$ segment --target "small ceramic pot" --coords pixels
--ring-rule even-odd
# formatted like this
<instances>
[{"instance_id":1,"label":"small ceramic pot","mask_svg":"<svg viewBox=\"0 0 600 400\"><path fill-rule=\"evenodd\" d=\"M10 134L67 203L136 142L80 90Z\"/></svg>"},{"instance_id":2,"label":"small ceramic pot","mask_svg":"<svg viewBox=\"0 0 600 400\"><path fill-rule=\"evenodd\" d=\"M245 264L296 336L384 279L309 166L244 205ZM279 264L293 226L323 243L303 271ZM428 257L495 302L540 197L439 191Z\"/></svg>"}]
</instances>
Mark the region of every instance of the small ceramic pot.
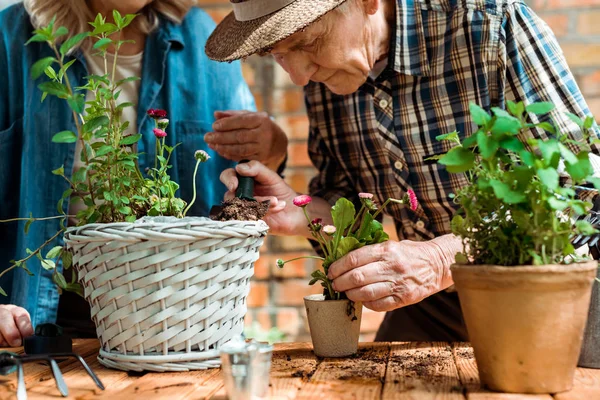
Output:
<instances>
[{"instance_id":1,"label":"small ceramic pot","mask_svg":"<svg viewBox=\"0 0 600 400\"><path fill-rule=\"evenodd\" d=\"M324 300L324 295L311 295L304 297L304 299L313 346L315 355L322 357L342 357L349 356L357 352L362 312L362 303L354 303L354 314L348 315L349 300Z\"/></svg>"},{"instance_id":2,"label":"small ceramic pot","mask_svg":"<svg viewBox=\"0 0 600 400\"><path fill-rule=\"evenodd\" d=\"M492 390L507 392L528 393L555 393L568 390L572 387L574 374L581 348L583 334L589 307L592 283L596 275L597 261L568 265L520 266L515 267L455 265L450 268L459 296L470 340L473 346L481 381Z\"/></svg>"}]
</instances>

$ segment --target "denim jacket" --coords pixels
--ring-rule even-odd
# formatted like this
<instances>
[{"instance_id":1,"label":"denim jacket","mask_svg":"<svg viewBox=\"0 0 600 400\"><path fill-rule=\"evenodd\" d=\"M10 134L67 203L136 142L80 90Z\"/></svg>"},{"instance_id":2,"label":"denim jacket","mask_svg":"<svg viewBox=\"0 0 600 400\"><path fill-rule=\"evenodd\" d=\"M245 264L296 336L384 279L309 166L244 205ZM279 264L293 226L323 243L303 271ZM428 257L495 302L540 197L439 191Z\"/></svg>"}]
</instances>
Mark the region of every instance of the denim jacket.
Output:
<instances>
[{"instance_id":1,"label":"denim jacket","mask_svg":"<svg viewBox=\"0 0 600 400\"><path fill-rule=\"evenodd\" d=\"M140 168L142 172L155 158L154 138L152 131L155 122L145 115L148 108L161 108L167 110L171 122L168 129L167 144L181 143L172 156L171 178L181 185L179 196L188 202L192 196L192 175L195 164L194 151L200 149L207 151L213 159L201 166L197 180L199 196L189 215L207 215L211 206L222 200L226 188L218 180L222 170L231 167L233 163L219 156L207 147L203 140L204 133L211 130L215 110L240 109L255 110L253 98L242 76L239 63L218 63L209 60L202 49L215 24L208 15L198 8L193 8L180 25L163 20L159 28L146 39L137 112L138 131L144 135L138 144ZM65 130L75 131L72 115L66 101L49 95L42 104L41 91L36 87L45 77L33 82L30 77L30 68L37 59L53 55L46 43L34 43L24 46L34 29L21 3L0 11L0 220L17 217L43 217L57 215L56 203L68 186L65 180L52 174L52 170L64 165L65 171L72 171L75 144L55 144L50 141L55 133ZM14 304L28 309L34 324L55 322L59 296L51 278L51 272L44 270L34 257L27 265L33 276L18 268L0 278L0 285L9 295L0 297L0 303ZM0 272L9 267L9 260L24 258L26 248L35 249L59 230L59 219L33 223L28 234L23 234L24 222L0 224ZM84 56L80 52L68 75L74 87L81 85L87 72ZM62 243L60 239L46 248Z\"/></svg>"}]
</instances>

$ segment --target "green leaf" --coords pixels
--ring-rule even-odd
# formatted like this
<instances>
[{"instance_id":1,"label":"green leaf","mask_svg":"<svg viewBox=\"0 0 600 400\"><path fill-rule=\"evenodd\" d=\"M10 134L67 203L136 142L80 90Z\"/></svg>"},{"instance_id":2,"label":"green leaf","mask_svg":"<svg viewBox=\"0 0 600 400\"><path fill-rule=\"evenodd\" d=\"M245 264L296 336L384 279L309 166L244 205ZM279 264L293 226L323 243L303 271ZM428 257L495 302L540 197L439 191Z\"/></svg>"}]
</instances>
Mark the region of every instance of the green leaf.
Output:
<instances>
[{"instance_id":1,"label":"green leaf","mask_svg":"<svg viewBox=\"0 0 600 400\"><path fill-rule=\"evenodd\" d=\"M581 128L583 128L584 124L583 120L581 118L574 114L566 112L565 115Z\"/></svg>"},{"instance_id":2,"label":"green leaf","mask_svg":"<svg viewBox=\"0 0 600 400\"><path fill-rule=\"evenodd\" d=\"M567 172L575 182L581 181L587 178L593 174L593 169L589 160L588 152L582 151L577 156L578 162L572 163L566 162L566 168L565 168Z\"/></svg>"},{"instance_id":3,"label":"green leaf","mask_svg":"<svg viewBox=\"0 0 600 400\"><path fill-rule=\"evenodd\" d=\"M541 128L550 133L555 134L556 134L556 130L554 126L551 124L547 122L542 122L538 124L535 125L540 128Z\"/></svg>"},{"instance_id":4,"label":"green leaf","mask_svg":"<svg viewBox=\"0 0 600 400\"><path fill-rule=\"evenodd\" d=\"M41 261L41 265L44 269L49 270L54 270L56 266L54 261L52 260L45 259Z\"/></svg>"},{"instance_id":5,"label":"green leaf","mask_svg":"<svg viewBox=\"0 0 600 400\"><path fill-rule=\"evenodd\" d=\"M141 139L142 135L140 134L135 134L133 135L126 136L120 141L119 145L121 146L126 145L130 145L136 143Z\"/></svg>"},{"instance_id":6,"label":"green leaf","mask_svg":"<svg viewBox=\"0 0 600 400\"><path fill-rule=\"evenodd\" d=\"M137 217L134 215L130 215L125 217L125 221L128 222L132 223L136 221Z\"/></svg>"},{"instance_id":7,"label":"green leaf","mask_svg":"<svg viewBox=\"0 0 600 400\"><path fill-rule=\"evenodd\" d=\"M547 166L548 165L556 167L558 163L560 156L559 142L554 139L545 140L536 139L538 147L541 153L542 157L545 161Z\"/></svg>"},{"instance_id":8,"label":"green leaf","mask_svg":"<svg viewBox=\"0 0 600 400\"><path fill-rule=\"evenodd\" d=\"M118 30L117 26L111 23L106 23L96 27L92 33L93 36L96 36L105 33L109 34L117 31Z\"/></svg>"},{"instance_id":9,"label":"green leaf","mask_svg":"<svg viewBox=\"0 0 600 400\"><path fill-rule=\"evenodd\" d=\"M67 285L68 285L65 278L64 278L63 274L57 271L55 271L55 273L53 275L53 280L59 288L64 289L66 289Z\"/></svg>"},{"instance_id":10,"label":"green leaf","mask_svg":"<svg viewBox=\"0 0 600 400\"><path fill-rule=\"evenodd\" d=\"M49 251L48 252L45 258L48 259L53 259L59 256L60 252L64 249L63 248L62 246L55 246Z\"/></svg>"},{"instance_id":11,"label":"green leaf","mask_svg":"<svg viewBox=\"0 0 600 400\"><path fill-rule=\"evenodd\" d=\"M474 122L479 126L484 126L488 124L491 120L491 117L485 110L474 103L470 103L470 113L472 117Z\"/></svg>"},{"instance_id":12,"label":"green leaf","mask_svg":"<svg viewBox=\"0 0 600 400\"><path fill-rule=\"evenodd\" d=\"M483 132L479 132L477 135L477 141L480 151L481 155L483 159L488 160L492 158L495 154L498 149L499 143L491 137Z\"/></svg>"},{"instance_id":13,"label":"green leaf","mask_svg":"<svg viewBox=\"0 0 600 400\"><path fill-rule=\"evenodd\" d=\"M68 30L66 27L62 26L58 27L60 28L57 28L53 35L55 39L65 35L68 34Z\"/></svg>"},{"instance_id":14,"label":"green leaf","mask_svg":"<svg viewBox=\"0 0 600 400\"><path fill-rule=\"evenodd\" d=\"M142 78L136 76L132 76L120 80L115 83L115 84L117 87L122 85L124 83L141 80L140 79Z\"/></svg>"},{"instance_id":15,"label":"green leaf","mask_svg":"<svg viewBox=\"0 0 600 400\"><path fill-rule=\"evenodd\" d=\"M84 32L76 35L68 39L65 42L64 41L60 47L60 54L64 56L66 54L74 47L80 43L82 41L89 36L89 32Z\"/></svg>"},{"instance_id":16,"label":"green leaf","mask_svg":"<svg viewBox=\"0 0 600 400\"><path fill-rule=\"evenodd\" d=\"M598 177L590 177L586 180L589 182L593 184L595 189L598 190L600 190L600 178Z\"/></svg>"},{"instance_id":17,"label":"green leaf","mask_svg":"<svg viewBox=\"0 0 600 400\"><path fill-rule=\"evenodd\" d=\"M490 180L490 184L492 187L497 198L502 200L508 204L516 204L524 202L526 200L526 196L521 193L515 192L505 183L494 179Z\"/></svg>"},{"instance_id":18,"label":"green leaf","mask_svg":"<svg viewBox=\"0 0 600 400\"><path fill-rule=\"evenodd\" d=\"M123 206L118 209L119 212L125 215L127 215L131 214L131 208L127 206Z\"/></svg>"},{"instance_id":19,"label":"green leaf","mask_svg":"<svg viewBox=\"0 0 600 400\"><path fill-rule=\"evenodd\" d=\"M347 227L348 228L354 218L355 214L355 208L352 202L344 198L340 198L331 209L331 213L333 220L334 225L336 228L336 235L338 232L341 236Z\"/></svg>"},{"instance_id":20,"label":"green leaf","mask_svg":"<svg viewBox=\"0 0 600 400\"><path fill-rule=\"evenodd\" d=\"M578 232L585 235L591 235L599 232L587 221L579 220L580 221L576 221L575 225Z\"/></svg>"},{"instance_id":21,"label":"green leaf","mask_svg":"<svg viewBox=\"0 0 600 400\"><path fill-rule=\"evenodd\" d=\"M511 116L497 116L491 129L491 132L495 134L508 133L515 135L520 131L521 127L521 122L517 119Z\"/></svg>"},{"instance_id":22,"label":"green leaf","mask_svg":"<svg viewBox=\"0 0 600 400\"><path fill-rule=\"evenodd\" d=\"M513 136L509 136L499 142L500 147L504 148L504 149L512 151L516 153L518 153L524 150L525 150L525 148L523 144L517 137Z\"/></svg>"},{"instance_id":23,"label":"green leaf","mask_svg":"<svg viewBox=\"0 0 600 400\"><path fill-rule=\"evenodd\" d=\"M52 142L57 143L73 143L77 141L77 137L76 134L71 131L63 131L56 134L52 137Z\"/></svg>"},{"instance_id":24,"label":"green leaf","mask_svg":"<svg viewBox=\"0 0 600 400\"><path fill-rule=\"evenodd\" d=\"M59 176L64 176L64 166L61 166L61 167L51 171L52 173L53 174Z\"/></svg>"},{"instance_id":25,"label":"green leaf","mask_svg":"<svg viewBox=\"0 0 600 400\"><path fill-rule=\"evenodd\" d=\"M539 115L546 114L555 109L555 105L549 102L538 102L526 106L525 109L527 112Z\"/></svg>"},{"instance_id":26,"label":"green leaf","mask_svg":"<svg viewBox=\"0 0 600 400\"><path fill-rule=\"evenodd\" d=\"M81 167L76 171L74 173L72 179L74 183L81 183L85 181L86 180L87 170L85 167Z\"/></svg>"},{"instance_id":27,"label":"green leaf","mask_svg":"<svg viewBox=\"0 0 600 400\"><path fill-rule=\"evenodd\" d=\"M548 189L553 190L558 189L559 181L559 175L555 168L546 168L544 169L538 169L537 173L540 180Z\"/></svg>"},{"instance_id":28,"label":"green leaf","mask_svg":"<svg viewBox=\"0 0 600 400\"><path fill-rule=\"evenodd\" d=\"M121 196L120 199L123 204L129 204L130 202L129 198L125 196Z\"/></svg>"},{"instance_id":29,"label":"green leaf","mask_svg":"<svg viewBox=\"0 0 600 400\"><path fill-rule=\"evenodd\" d=\"M589 116L585 119L583 126L584 129L588 129L592 128L592 127L595 123L595 121L593 117Z\"/></svg>"},{"instance_id":30,"label":"green leaf","mask_svg":"<svg viewBox=\"0 0 600 400\"><path fill-rule=\"evenodd\" d=\"M472 168L475 160L475 156L472 151L468 150L461 146L458 146L453 148L441 158L438 162L446 166L448 171L455 173L464 172Z\"/></svg>"},{"instance_id":31,"label":"green leaf","mask_svg":"<svg viewBox=\"0 0 600 400\"><path fill-rule=\"evenodd\" d=\"M103 194L104 199L108 201L112 201L114 199L111 193L112 192L106 191L104 191Z\"/></svg>"},{"instance_id":32,"label":"green leaf","mask_svg":"<svg viewBox=\"0 0 600 400\"><path fill-rule=\"evenodd\" d=\"M340 240L338 245L336 255L336 259L343 257L351 251L356 249L362 246L362 245L356 238L352 237L345 237Z\"/></svg>"},{"instance_id":33,"label":"green leaf","mask_svg":"<svg viewBox=\"0 0 600 400\"><path fill-rule=\"evenodd\" d=\"M49 38L45 35L41 33L38 33L34 35L24 44L27 45L33 42L45 42L49 40Z\"/></svg>"},{"instance_id":34,"label":"green leaf","mask_svg":"<svg viewBox=\"0 0 600 400\"><path fill-rule=\"evenodd\" d=\"M57 60L53 57L45 57L35 62L31 68L31 72L30 74L32 79L36 79L40 77L49 66Z\"/></svg>"},{"instance_id":35,"label":"green leaf","mask_svg":"<svg viewBox=\"0 0 600 400\"><path fill-rule=\"evenodd\" d=\"M7 297L8 296L6 292L5 292L3 288L0 287L0 295Z\"/></svg>"},{"instance_id":36,"label":"green leaf","mask_svg":"<svg viewBox=\"0 0 600 400\"><path fill-rule=\"evenodd\" d=\"M83 127L85 132L92 132L98 128L109 124L109 120L107 116L103 115L96 117L85 123Z\"/></svg>"},{"instance_id":37,"label":"green leaf","mask_svg":"<svg viewBox=\"0 0 600 400\"><path fill-rule=\"evenodd\" d=\"M567 208L568 206L568 202L561 200L560 200L555 197L550 197L548 200L548 204L550 205L553 210L561 211Z\"/></svg>"},{"instance_id":38,"label":"green leaf","mask_svg":"<svg viewBox=\"0 0 600 400\"><path fill-rule=\"evenodd\" d=\"M42 83L37 86L43 92L56 96L60 98L65 98L69 95L68 90L65 85L58 82L51 81L47 81Z\"/></svg>"},{"instance_id":39,"label":"green leaf","mask_svg":"<svg viewBox=\"0 0 600 400\"><path fill-rule=\"evenodd\" d=\"M559 142L558 146L560 151L561 156L564 160L566 162L573 163L577 163L578 159L576 155L568 148L563 144Z\"/></svg>"},{"instance_id":40,"label":"green leaf","mask_svg":"<svg viewBox=\"0 0 600 400\"><path fill-rule=\"evenodd\" d=\"M114 151L114 148L111 146L107 145L103 145L97 150L96 151L96 156L98 157L103 156Z\"/></svg>"},{"instance_id":41,"label":"green leaf","mask_svg":"<svg viewBox=\"0 0 600 400\"><path fill-rule=\"evenodd\" d=\"M99 40L93 45L94 50L95 49L103 49L107 47L113 42L110 38L103 38Z\"/></svg>"},{"instance_id":42,"label":"green leaf","mask_svg":"<svg viewBox=\"0 0 600 400\"><path fill-rule=\"evenodd\" d=\"M69 251L64 251L62 254L62 258L63 268L67 270L72 266L72 259L73 257L71 252Z\"/></svg>"},{"instance_id":43,"label":"green leaf","mask_svg":"<svg viewBox=\"0 0 600 400\"><path fill-rule=\"evenodd\" d=\"M25 224L24 229L24 233L27 234L28 234L31 225L34 221L33 219L29 219Z\"/></svg>"},{"instance_id":44,"label":"green leaf","mask_svg":"<svg viewBox=\"0 0 600 400\"><path fill-rule=\"evenodd\" d=\"M85 104L85 97L83 94L79 93L72 96L67 97L67 101L71 109L77 113L80 114L84 112Z\"/></svg>"},{"instance_id":45,"label":"green leaf","mask_svg":"<svg viewBox=\"0 0 600 400\"><path fill-rule=\"evenodd\" d=\"M507 107L511 114L516 117L519 118L521 117L525 110L525 106L524 106L523 102L520 102L516 103L512 101L508 100L507 103Z\"/></svg>"}]
</instances>

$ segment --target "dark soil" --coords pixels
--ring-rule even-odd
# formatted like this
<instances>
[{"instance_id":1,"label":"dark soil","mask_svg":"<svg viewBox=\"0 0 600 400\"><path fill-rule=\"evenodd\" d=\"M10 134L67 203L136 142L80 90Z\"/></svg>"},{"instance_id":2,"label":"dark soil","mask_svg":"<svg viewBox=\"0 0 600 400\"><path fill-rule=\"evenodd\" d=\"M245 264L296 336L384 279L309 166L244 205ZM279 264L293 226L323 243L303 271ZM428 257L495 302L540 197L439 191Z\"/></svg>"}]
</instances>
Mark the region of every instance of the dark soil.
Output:
<instances>
[{"instance_id":1,"label":"dark soil","mask_svg":"<svg viewBox=\"0 0 600 400\"><path fill-rule=\"evenodd\" d=\"M256 221L263 218L266 214L269 207L269 201L261 202L242 199L236 197L222 203L222 210L215 216L210 218L214 219L212 220L223 221L237 220L244 221Z\"/></svg>"}]
</instances>

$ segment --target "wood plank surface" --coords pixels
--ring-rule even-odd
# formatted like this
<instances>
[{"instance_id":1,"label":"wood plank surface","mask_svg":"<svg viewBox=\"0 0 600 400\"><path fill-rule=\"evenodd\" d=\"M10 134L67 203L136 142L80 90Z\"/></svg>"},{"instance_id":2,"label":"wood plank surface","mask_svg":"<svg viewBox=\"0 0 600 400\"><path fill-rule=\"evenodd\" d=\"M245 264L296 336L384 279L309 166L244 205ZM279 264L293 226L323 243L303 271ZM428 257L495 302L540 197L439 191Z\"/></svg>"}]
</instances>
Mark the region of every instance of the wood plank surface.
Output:
<instances>
[{"instance_id":1,"label":"wood plank surface","mask_svg":"<svg viewBox=\"0 0 600 400\"><path fill-rule=\"evenodd\" d=\"M363 343L357 355L340 359L315 357L310 343L288 343L275 345L270 376L269 399L404 399L541 400L600 400L600 370L580 368L576 372L573 390L552 396L498 393L489 391L481 387L472 348L466 343L411 343ZM140 398L144 400L161 399L195 399L226 400L227 396L220 369L175 373L131 373L103 368L97 360L98 340L74 340L74 351L80 353L106 386L105 392L98 389L84 370L72 359L58 363L69 391L69 398L81 400L100 399L132 400ZM62 399L47 364L24 364L28 399ZM0 379L0 399L16 399L16 373ZM9 349L15 353L23 349Z\"/></svg>"},{"instance_id":2,"label":"wood plank surface","mask_svg":"<svg viewBox=\"0 0 600 400\"><path fill-rule=\"evenodd\" d=\"M382 398L386 400L397 399L445 399L460 400L464 398L451 348L447 343L430 343L409 342L405 343L391 344L391 353L389 359Z\"/></svg>"},{"instance_id":3,"label":"wood plank surface","mask_svg":"<svg viewBox=\"0 0 600 400\"><path fill-rule=\"evenodd\" d=\"M453 343L452 350L458 370L461 386L462 384L468 400L516 400L520 399L527 400L551 400L553 396L547 395L513 394L493 392L481 387L476 363L472 347L467 343Z\"/></svg>"},{"instance_id":4,"label":"wood plank surface","mask_svg":"<svg viewBox=\"0 0 600 400\"><path fill-rule=\"evenodd\" d=\"M270 377L270 386L269 395L271 399L296 399L300 389L314 374L318 365L318 361L312 350L312 345L309 343L286 343L275 346L275 350L273 356Z\"/></svg>"},{"instance_id":5,"label":"wood plank surface","mask_svg":"<svg viewBox=\"0 0 600 400\"><path fill-rule=\"evenodd\" d=\"M359 399L363 400L380 399L390 350L390 343L373 343L359 346L359 352L354 356L346 358L325 358L320 361L313 376L302 386L296 399Z\"/></svg>"},{"instance_id":6,"label":"wood plank surface","mask_svg":"<svg viewBox=\"0 0 600 400\"><path fill-rule=\"evenodd\" d=\"M591 400L600 399L600 369L578 368L575 373L574 382L574 386L572 390L567 392L557 394L553 397L558 400Z\"/></svg>"}]
</instances>

